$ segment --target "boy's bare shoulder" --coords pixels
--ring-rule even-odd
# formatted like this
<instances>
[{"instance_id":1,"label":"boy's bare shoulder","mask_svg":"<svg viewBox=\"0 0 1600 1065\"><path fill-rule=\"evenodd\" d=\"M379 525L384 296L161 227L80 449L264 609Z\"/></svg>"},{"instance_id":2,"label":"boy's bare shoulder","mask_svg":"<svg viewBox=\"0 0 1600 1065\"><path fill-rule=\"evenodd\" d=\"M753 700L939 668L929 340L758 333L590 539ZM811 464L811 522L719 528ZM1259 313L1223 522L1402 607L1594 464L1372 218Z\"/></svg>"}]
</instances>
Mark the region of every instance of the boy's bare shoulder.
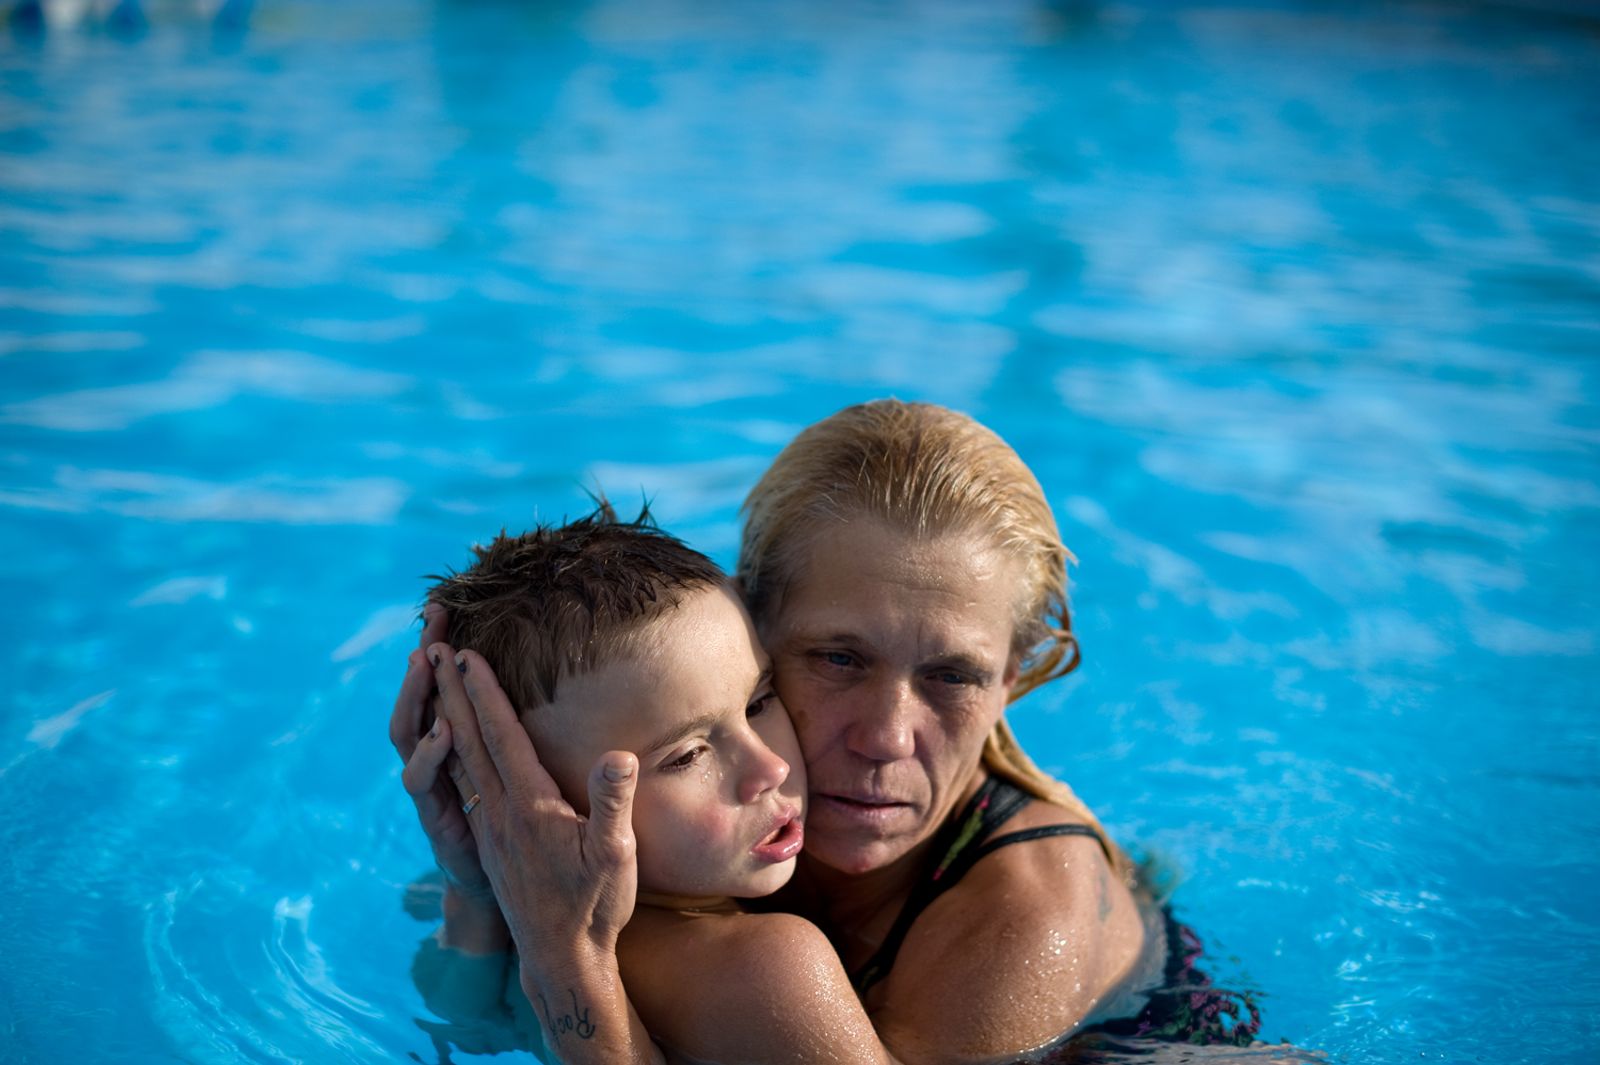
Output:
<instances>
[{"instance_id":1,"label":"boy's bare shoulder","mask_svg":"<svg viewBox=\"0 0 1600 1065\"><path fill-rule=\"evenodd\" d=\"M794 915L776 913L692 916L670 915L630 923L619 946L624 982L646 1028L664 1043L695 1059L763 1062L882 1061L882 1050L831 945L815 925ZM806 1011L793 1009L795 1001L810 1003Z\"/></svg>"},{"instance_id":2,"label":"boy's bare shoulder","mask_svg":"<svg viewBox=\"0 0 1600 1065\"><path fill-rule=\"evenodd\" d=\"M832 968L844 973L832 946L816 926L804 918L784 913L744 913L704 915L662 914L638 917L628 926L621 949L625 981L631 989L636 978L651 980L657 970L670 981L682 981L688 968L699 971L708 986L726 986L730 994L760 993L795 975L800 969Z\"/></svg>"}]
</instances>

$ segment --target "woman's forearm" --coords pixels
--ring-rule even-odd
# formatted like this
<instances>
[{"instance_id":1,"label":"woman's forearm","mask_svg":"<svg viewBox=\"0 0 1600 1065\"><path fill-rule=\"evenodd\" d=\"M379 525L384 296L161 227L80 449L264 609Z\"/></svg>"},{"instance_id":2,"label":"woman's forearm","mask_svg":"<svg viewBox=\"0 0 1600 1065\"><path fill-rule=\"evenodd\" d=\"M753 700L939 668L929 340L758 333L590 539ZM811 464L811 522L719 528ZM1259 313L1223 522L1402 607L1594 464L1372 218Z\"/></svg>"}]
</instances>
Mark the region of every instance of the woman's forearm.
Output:
<instances>
[{"instance_id":1,"label":"woman's forearm","mask_svg":"<svg viewBox=\"0 0 1600 1065\"><path fill-rule=\"evenodd\" d=\"M423 940L413 961L412 976L425 1004L433 1013L457 1023L467 1024L499 1019L504 1012L504 992L511 956L511 938L503 917L491 898L487 905L462 897L447 886L442 902L444 921L434 933Z\"/></svg>"},{"instance_id":2,"label":"woman's forearm","mask_svg":"<svg viewBox=\"0 0 1600 1065\"><path fill-rule=\"evenodd\" d=\"M522 988L542 1026L546 1049L564 1065L613 1065L665 1065L665 1057L649 1035L629 1001L621 978L615 953L593 945L561 952L561 959L531 957L532 950L519 949Z\"/></svg>"},{"instance_id":3,"label":"woman's forearm","mask_svg":"<svg viewBox=\"0 0 1600 1065\"><path fill-rule=\"evenodd\" d=\"M442 901L443 923L438 933L439 946L471 955L507 955L513 948L511 933L502 913L494 898L481 899L464 896L452 886L447 886Z\"/></svg>"},{"instance_id":4,"label":"woman's forearm","mask_svg":"<svg viewBox=\"0 0 1600 1065\"><path fill-rule=\"evenodd\" d=\"M616 938L633 914L637 887L637 864L631 817L639 764L632 753L611 750L599 758L588 775L588 815L579 815L541 764L515 709L481 656L437 643L427 649L439 695L439 712L451 725L452 744L465 771L455 785L471 815L470 826L480 863L510 927L520 965L519 982L542 1030L547 1051L559 1061L666 1065L634 1011L623 988L615 950Z\"/></svg>"}]
</instances>

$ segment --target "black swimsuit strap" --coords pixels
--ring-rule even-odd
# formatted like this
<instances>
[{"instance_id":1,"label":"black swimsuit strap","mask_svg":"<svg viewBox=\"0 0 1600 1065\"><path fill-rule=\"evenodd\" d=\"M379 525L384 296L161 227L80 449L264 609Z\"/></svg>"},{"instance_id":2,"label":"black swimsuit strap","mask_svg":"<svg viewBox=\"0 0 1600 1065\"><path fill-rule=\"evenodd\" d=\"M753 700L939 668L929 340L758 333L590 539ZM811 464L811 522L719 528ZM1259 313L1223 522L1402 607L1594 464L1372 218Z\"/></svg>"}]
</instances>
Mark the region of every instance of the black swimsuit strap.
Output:
<instances>
[{"instance_id":1,"label":"black swimsuit strap","mask_svg":"<svg viewBox=\"0 0 1600 1065\"><path fill-rule=\"evenodd\" d=\"M1054 836L1098 836L1094 829L1084 824L1059 824L1022 830L987 839L990 833L1032 800L1028 794L1008 782L989 775L961 812L942 827L930 850L929 868L915 885L880 948L852 977L852 983L859 994L887 975L912 924L935 899L955 885L982 858L1004 846Z\"/></svg>"},{"instance_id":2,"label":"black swimsuit strap","mask_svg":"<svg viewBox=\"0 0 1600 1065\"><path fill-rule=\"evenodd\" d=\"M1008 845L1026 842L1042 838L1061 836L1081 836L1099 839L1099 834L1088 824L1075 823L1043 826L1012 832L989 840L975 851L967 865L974 864L995 850Z\"/></svg>"},{"instance_id":3,"label":"black swimsuit strap","mask_svg":"<svg viewBox=\"0 0 1600 1065\"><path fill-rule=\"evenodd\" d=\"M946 822L940 829L929 851L933 868L917 881L885 939L876 952L852 975L851 982L859 994L886 976L911 925L922 911L943 889L939 882L942 872L959 854L963 844L971 840L982 828L981 814L989 805L997 786L996 778L987 777L977 793L969 800L960 814Z\"/></svg>"}]
</instances>

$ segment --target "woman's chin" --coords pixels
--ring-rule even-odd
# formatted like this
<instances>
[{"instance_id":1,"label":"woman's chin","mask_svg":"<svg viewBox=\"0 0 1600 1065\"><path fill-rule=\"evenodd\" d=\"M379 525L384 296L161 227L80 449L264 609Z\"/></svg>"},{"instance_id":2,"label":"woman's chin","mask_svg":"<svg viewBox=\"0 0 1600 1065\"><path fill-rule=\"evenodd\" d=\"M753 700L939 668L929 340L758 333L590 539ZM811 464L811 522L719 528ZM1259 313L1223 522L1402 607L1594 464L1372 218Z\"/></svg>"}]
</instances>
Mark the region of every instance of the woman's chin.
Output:
<instances>
[{"instance_id":1,"label":"woman's chin","mask_svg":"<svg viewBox=\"0 0 1600 1065\"><path fill-rule=\"evenodd\" d=\"M854 876L869 873L888 865L904 855L910 848L896 842L880 840L841 840L834 842L819 840L814 833L809 840L803 855L809 862L845 875Z\"/></svg>"}]
</instances>

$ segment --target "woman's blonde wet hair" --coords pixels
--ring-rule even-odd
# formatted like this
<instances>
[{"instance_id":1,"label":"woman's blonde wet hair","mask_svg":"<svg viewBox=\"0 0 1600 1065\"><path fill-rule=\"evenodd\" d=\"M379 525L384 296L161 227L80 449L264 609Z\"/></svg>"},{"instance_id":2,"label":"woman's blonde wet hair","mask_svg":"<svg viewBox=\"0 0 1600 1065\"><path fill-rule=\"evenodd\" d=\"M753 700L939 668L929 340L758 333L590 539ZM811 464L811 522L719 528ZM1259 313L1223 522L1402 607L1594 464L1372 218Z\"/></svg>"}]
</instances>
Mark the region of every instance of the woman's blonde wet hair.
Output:
<instances>
[{"instance_id":1,"label":"woman's blonde wet hair","mask_svg":"<svg viewBox=\"0 0 1600 1065\"><path fill-rule=\"evenodd\" d=\"M968 533L984 537L1023 565L1012 650L1021 664L1011 700L1071 671L1079 662L1078 644L1071 628L1066 567L1074 559L1062 543L1054 517L1036 478L1013 449L992 431L966 415L941 406L888 399L849 407L805 429L781 452L744 502L745 523L737 574L756 621L779 605L816 529L862 516L882 520L916 538ZM1003 717L986 739L982 758L989 771L1043 800L1062 806L1095 828L1115 868L1126 875L1131 866L1084 803L1064 784L1039 769L1021 748Z\"/></svg>"}]
</instances>

